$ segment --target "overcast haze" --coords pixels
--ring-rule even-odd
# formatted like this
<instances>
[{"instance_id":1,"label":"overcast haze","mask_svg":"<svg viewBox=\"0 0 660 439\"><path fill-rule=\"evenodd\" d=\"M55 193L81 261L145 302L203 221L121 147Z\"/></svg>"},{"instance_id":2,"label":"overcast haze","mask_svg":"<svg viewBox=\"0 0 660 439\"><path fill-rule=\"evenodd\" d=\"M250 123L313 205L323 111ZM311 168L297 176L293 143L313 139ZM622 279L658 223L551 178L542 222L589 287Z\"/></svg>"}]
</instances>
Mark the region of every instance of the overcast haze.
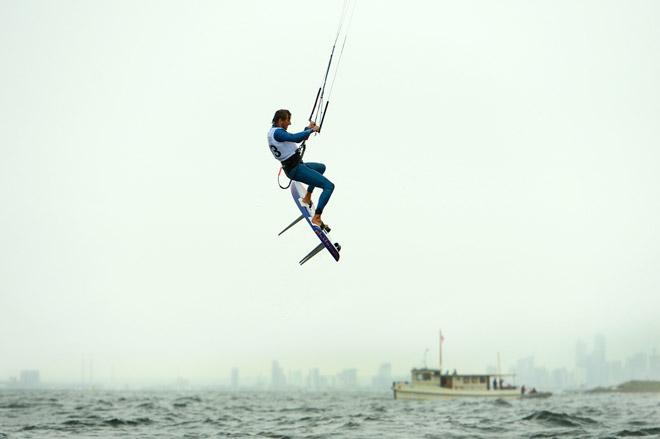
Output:
<instances>
[{"instance_id":1,"label":"overcast haze","mask_svg":"<svg viewBox=\"0 0 660 439\"><path fill-rule=\"evenodd\" d=\"M504 368L531 353L542 366L573 366L574 341L601 333L607 337L610 359L660 347L660 230L660 130L660 3L655 1L460 1L358 2L322 134L310 140L305 160L324 162L336 189L324 214L343 250L339 264L323 252L301 268L297 263L318 241L303 223L278 238L277 233L298 215L289 193L276 187L277 164L268 150L266 135L274 110L288 107L293 113L292 133L303 128L324 71L342 6L341 1L195 1L8 1L0 2L0 381L27 368L41 369L42 380L77 380L82 357L94 359L95 376L139 379L184 376L193 380L225 379L236 365L244 376L268 374L273 359L286 369L318 367L329 374L350 366L369 374L387 360L398 374L420 364L426 347L435 362L438 329L445 331L445 366L465 371L480 372L501 353Z\"/></svg>"}]
</instances>

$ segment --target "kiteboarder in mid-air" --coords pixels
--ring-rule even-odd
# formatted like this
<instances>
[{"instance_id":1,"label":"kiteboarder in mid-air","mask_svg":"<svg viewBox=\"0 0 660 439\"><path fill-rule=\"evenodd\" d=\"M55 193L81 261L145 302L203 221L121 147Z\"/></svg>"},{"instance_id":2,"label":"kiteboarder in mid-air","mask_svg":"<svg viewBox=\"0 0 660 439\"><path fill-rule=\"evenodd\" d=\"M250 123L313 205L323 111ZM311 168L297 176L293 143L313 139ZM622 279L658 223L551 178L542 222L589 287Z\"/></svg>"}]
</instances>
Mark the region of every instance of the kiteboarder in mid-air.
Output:
<instances>
[{"instance_id":1,"label":"kiteboarder in mid-air","mask_svg":"<svg viewBox=\"0 0 660 439\"><path fill-rule=\"evenodd\" d=\"M330 228L322 221L321 216L336 186L324 176L326 166L322 163L304 162L303 158L306 150L306 142L313 133L321 133L331 95L346 41L355 5L351 0L345 0L335 38L321 85L318 89L312 110L308 118L309 124L303 131L290 134L287 130L291 123L291 112L286 109L276 110L272 120L272 126L267 134L268 144L272 154L282 164L278 176L278 183L281 189L290 189L297 208L302 214L277 235L279 236L303 219L308 223L321 243L298 263L303 264L325 248L335 260L339 262L341 246L329 237ZM344 36L339 56L336 60L334 74L330 76L334 52L343 29ZM321 188L322 192L313 211L312 194L315 188ZM282 170L291 181L286 187L280 183L279 178ZM331 80L327 94L326 89L329 76ZM347 17L349 23L344 27Z\"/></svg>"},{"instance_id":2,"label":"kiteboarder in mid-air","mask_svg":"<svg viewBox=\"0 0 660 439\"><path fill-rule=\"evenodd\" d=\"M289 110L281 109L275 112L272 122L272 126L268 133L268 140L270 149L274 157L281 162L282 168L287 176L292 180L307 184L307 192L300 202L312 207L312 192L317 186L323 190L315 210L311 222L323 230L329 231L329 227L323 223L321 216L326 205L331 196L335 185L323 175L326 169L324 163L303 162L298 143L306 141L312 133L320 131L320 126L311 121L303 131L293 134L286 131L291 123L291 114Z\"/></svg>"}]
</instances>

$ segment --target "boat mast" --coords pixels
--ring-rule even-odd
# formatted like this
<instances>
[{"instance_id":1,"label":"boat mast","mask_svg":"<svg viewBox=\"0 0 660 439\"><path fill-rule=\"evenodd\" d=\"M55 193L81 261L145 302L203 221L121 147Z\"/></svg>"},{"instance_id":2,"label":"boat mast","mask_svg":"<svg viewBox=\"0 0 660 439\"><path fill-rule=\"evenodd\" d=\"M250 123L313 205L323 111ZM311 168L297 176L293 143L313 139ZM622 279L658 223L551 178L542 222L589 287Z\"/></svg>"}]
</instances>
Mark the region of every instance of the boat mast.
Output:
<instances>
[{"instance_id":1,"label":"boat mast","mask_svg":"<svg viewBox=\"0 0 660 439\"><path fill-rule=\"evenodd\" d=\"M439 366L440 374L442 374L442 346L444 339L443 335L441 330L439 330Z\"/></svg>"}]
</instances>

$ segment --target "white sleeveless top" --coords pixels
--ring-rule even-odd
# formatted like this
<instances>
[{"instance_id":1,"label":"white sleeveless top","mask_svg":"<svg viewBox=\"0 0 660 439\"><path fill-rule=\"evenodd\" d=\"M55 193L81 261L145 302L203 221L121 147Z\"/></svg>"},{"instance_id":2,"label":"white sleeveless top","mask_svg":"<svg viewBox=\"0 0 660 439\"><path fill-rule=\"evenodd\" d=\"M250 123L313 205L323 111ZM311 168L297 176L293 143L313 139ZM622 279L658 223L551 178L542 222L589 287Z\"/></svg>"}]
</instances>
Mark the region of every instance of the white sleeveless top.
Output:
<instances>
[{"instance_id":1,"label":"white sleeveless top","mask_svg":"<svg viewBox=\"0 0 660 439\"><path fill-rule=\"evenodd\" d=\"M283 161L291 157L296 151L298 147L297 143L291 142L279 142L274 138L274 134L275 130L280 129L284 129L279 127L272 127L268 133L268 141L271 152L276 159L280 161Z\"/></svg>"}]
</instances>

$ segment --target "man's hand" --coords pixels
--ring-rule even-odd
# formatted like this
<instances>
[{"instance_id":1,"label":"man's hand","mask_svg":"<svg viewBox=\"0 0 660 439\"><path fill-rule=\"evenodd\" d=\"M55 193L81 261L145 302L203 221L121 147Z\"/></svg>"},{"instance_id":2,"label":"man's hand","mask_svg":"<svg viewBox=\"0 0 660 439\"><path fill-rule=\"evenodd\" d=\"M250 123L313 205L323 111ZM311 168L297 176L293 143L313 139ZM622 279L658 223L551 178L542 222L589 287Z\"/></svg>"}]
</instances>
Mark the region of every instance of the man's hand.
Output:
<instances>
[{"instance_id":1,"label":"man's hand","mask_svg":"<svg viewBox=\"0 0 660 439\"><path fill-rule=\"evenodd\" d=\"M310 122L308 126L312 131L317 132L318 132L320 128L315 122L311 121Z\"/></svg>"}]
</instances>

